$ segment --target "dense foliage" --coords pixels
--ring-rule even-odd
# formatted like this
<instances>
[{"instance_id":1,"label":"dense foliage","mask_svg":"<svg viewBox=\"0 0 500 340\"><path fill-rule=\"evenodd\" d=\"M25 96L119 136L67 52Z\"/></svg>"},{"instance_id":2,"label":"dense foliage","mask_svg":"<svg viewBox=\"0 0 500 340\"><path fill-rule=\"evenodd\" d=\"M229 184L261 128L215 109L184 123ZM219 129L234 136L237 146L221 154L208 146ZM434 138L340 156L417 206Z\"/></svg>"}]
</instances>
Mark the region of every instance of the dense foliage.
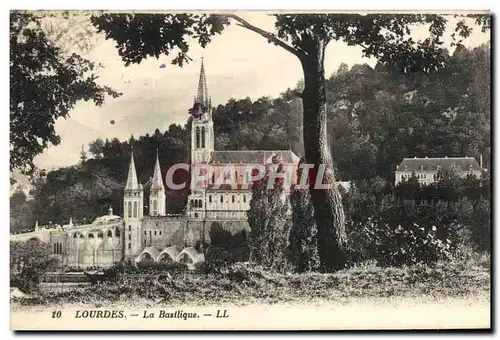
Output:
<instances>
[{"instance_id":1,"label":"dense foliage","mask_svg":"<svg viewBox=\"0 0 500 340\"><path fill-rule=\"evenodd\" d=\"M491 220L489 202L490 191L489 180L486 175L480 180L474 180L470 177L460 178L452 173L442 173L440 181L428 186L421 186L413 179L399 184L393 191L385 192L368 181L357 182L344 198L349 224L350 262L355 263L371 259L377 261L382 265L402 265L414 263L432 264L439 260L445 260L451 257L461 257L472 249L482 252L491 250ZM476 184L471 187L471 182Z\"/></svg>"},{"instance_id":2,"label":"dense foliage","mask_svg":"<svg viewBox=\"0 0 500 340\"><path fill-rule=\"evenodd\" d=\"M34 170L33 158L50 145L56 145L60 144L60 138L54 129L55 121L60 118L67 118L70 112L79 100L92 101L97 105L102 105L106 95L116 97L120 95L109 87L99 85L96 81L96 70L98 66L75 53L68 55L50 39L42 28L41 18L32 13L20 11L11 11L10 18L10 169L20 170L26 172L30 172Z\"/></svg>"},{"instance_id":3,"label":"dense foliage","mask_svg":"<svg viewBox=\"0 0 500 340\"><path fill-rule=\"evenodd\" d=\"M26 242L10 242L10 270L11 284L19 288L25 292L30 292L38 289L42 275L47 271L53 270L58 267L59 262L57 258L53 257L50 246L37 240L30 240Z\"/></svg>"},{"instance_id":4,"label":"dense foliage","mask_svg":"<svg viewBox=\"0 0 500 340\"><path fill-rule=\"evenodd\" d=\"M317 243L317 227L314 218L314 210L309 191L305 188L300 188L297 184L291 187L290 202L292 213L292 224L289 237L289 255L290 261L293 265L295 271L300 272L314 271L320 268L320 264ZM301 172L299 167L298 178L301 179Z\"/></svg>"},{"instance_id":5,"label":"dense foliage","mask_svg":"<svg viewBox=\"0 0 500 340\"><path fill-rule=\"evenodd\" d=\"M289 198L285 193L285 187L283 178L275 178L273 183L273 178L271 172L284 172L283 165L276 155L272 164L267 167L264 177L260 180L253 182L252 187L252 198L250 202L250 209L247 214L250 231L248 240L250 249L250 261L254 262L272 270L286 270L289 264L286 251L289 243L290 221L290 209Z\"/></svg>"}]
</instances>

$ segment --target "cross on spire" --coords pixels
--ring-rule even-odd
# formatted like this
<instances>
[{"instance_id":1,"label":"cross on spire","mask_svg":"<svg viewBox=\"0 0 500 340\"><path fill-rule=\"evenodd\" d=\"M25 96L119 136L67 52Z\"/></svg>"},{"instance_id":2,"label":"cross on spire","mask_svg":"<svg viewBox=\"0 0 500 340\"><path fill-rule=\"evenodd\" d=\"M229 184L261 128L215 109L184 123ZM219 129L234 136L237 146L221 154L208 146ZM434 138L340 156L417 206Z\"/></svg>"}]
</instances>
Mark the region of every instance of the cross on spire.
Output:
<instances>
[{"instance_id":1,"label":"cross on spire","mask_svg":"<svg viewBox=\"0 0 500 340\"><path fill-rule=\"evenodd\" d=\"M203 57L201 59L201 66L199 79L197 93L194 104L200 104L204 106L205 110L210 110L211 102L210 98L208 94L208 89L205 72Z\"/></svg>"}]
</instances>

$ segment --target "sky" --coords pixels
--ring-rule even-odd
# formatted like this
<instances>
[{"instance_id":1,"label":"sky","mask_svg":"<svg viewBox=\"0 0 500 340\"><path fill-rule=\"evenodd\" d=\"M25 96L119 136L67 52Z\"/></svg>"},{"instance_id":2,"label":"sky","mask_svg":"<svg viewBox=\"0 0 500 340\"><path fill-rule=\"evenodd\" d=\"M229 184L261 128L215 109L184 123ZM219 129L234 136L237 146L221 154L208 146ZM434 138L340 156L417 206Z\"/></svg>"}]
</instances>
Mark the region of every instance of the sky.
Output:
<instances>
[{"instance_id":1,"label":"sky","mask_svg":"<svg viewBox=\"0 0 500 340\"><path fill-rule=\"evenodd\" d=\"M157 128L161 131L166 130L170 124L185 124L188 117L187 111L191 106L196 92L202 56L204 61L209 92L213 105L225 104L230 98L239 99L249 97L253 100L263 96L275 97L288 88L294 87L303 76L300 63L296 57L283 49L269 43L259 35L233 24L220 35L216 36L204 50L193 41L189 41L191 62L181 67L171 64L172 57L149 58L138 64L126 66L119 56L113 41L97 35L95 47L82 55L91 60L101 63L105 67L99 71L99 82L124 94L118 98L107 98L103 106L97 108L92 102L79 102L72 111L68 119L60 119L56 122L55 129L62 139L61 145L50 147L35 159L35 166L49 170L78 163L82 146L87 149L88 143L98 138L117 138L121 140L128 139L132 134L136 137L154 132ZM375 66L376 60L362 57L361 48L348 46L340 42L332 42L328 45L325 57L325 71L327 77L337 70L342 62L350 66L365 63L371 66ZM239 15L253 24L268 31L274 31L274 17L261 12L240 12ZM489 36L476 29L473 34L464 44L469 47L476 46L489 40ZM425 37L425 27L411 32L416 36ZM76 35L76 30L67 33ZM165 64L166 68L160 68L160 64Z\"/></svg>"}]
</instances>

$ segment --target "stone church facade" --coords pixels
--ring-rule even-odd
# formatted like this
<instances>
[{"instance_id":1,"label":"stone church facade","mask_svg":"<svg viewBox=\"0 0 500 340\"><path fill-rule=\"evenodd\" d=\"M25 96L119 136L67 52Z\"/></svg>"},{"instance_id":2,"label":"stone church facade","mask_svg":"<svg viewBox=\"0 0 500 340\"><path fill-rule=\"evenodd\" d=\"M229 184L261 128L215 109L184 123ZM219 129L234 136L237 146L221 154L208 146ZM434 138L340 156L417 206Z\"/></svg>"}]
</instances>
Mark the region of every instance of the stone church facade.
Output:
<instances>
[{"instance_id":1,"label":"stone church facade","mask_svg":"<svg viewBox=\"0 0 500 340\"><path fill-rule=\"evenodd\" d=\"M202 60L197 94L193 104L199 104L203 110L201 116L193 118L191 136L191 164L209 164L215 169L213 177L191 190L185 215L169 215L166 210L166 192L160 168L160 161L157 154L149 197L145 198L143 185L138 181L133 150L131 156L123 199L123 216L114 215L111 207L107 215L98 218L91 224L76 226L72 224L50 229L37 226L34 232L10 236L12 241L23 241L34 239L49 243L55 256L59 256L63 265L82 268L93 267L106 268L121 260L139 262L144 260L169 263L174 262L186 263L191 269L205 260L200 245L210 243L209 232L214 222L233 233L248 229L246 213L250 209L251 188L243 188L246 164L271 164L274 157L279 157L283 163L298 165L299 159L291 150L216 151L213 121L211 115L211 100L208 94L204 65ZM237 185L233 187L228 185L216 186L214 180L228 164L234 165ZM149 202L149 215L144 215L144 202L146 198Z\"/></svg>"}]
</instances>

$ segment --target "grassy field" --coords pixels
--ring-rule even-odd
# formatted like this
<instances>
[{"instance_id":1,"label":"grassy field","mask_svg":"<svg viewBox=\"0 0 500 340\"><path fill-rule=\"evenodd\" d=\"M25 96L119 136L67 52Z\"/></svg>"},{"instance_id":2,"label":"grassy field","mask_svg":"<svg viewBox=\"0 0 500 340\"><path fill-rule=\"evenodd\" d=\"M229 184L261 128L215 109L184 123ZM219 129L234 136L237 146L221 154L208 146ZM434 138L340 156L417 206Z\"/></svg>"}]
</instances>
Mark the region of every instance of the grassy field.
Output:
<instances>
[{"instance_id":1,"label":"grassy field","mask_svg":"<svg viewBox=\"0 0 500 340\"><path fill-rule=\"evenodd\" d=\"M144 305L152 303L158 305L195 305L199 306L218 304L245 305L265 304L306 303L317 301L326 301L338 303L348 303L353 300L394 299L427 299L431 301L439 299L478 299L489 302L490 290L490 266L489 257L483 256L473 260L438 263L435 267L421 266L414 266L402 268L382 268L367 264L330 274L311 273L301 274L280 274L267 272L259 268L243 264L235 264L226 275L208 275L202 274L182 275L159 281L151 279L129 280L121 280L92 287L77 288L71 291L57 292L42 292L27 299L13 301L12 308L32 307L46 305L87 305L97 307L136 301Z\"/></svg>"}]
</instances>

